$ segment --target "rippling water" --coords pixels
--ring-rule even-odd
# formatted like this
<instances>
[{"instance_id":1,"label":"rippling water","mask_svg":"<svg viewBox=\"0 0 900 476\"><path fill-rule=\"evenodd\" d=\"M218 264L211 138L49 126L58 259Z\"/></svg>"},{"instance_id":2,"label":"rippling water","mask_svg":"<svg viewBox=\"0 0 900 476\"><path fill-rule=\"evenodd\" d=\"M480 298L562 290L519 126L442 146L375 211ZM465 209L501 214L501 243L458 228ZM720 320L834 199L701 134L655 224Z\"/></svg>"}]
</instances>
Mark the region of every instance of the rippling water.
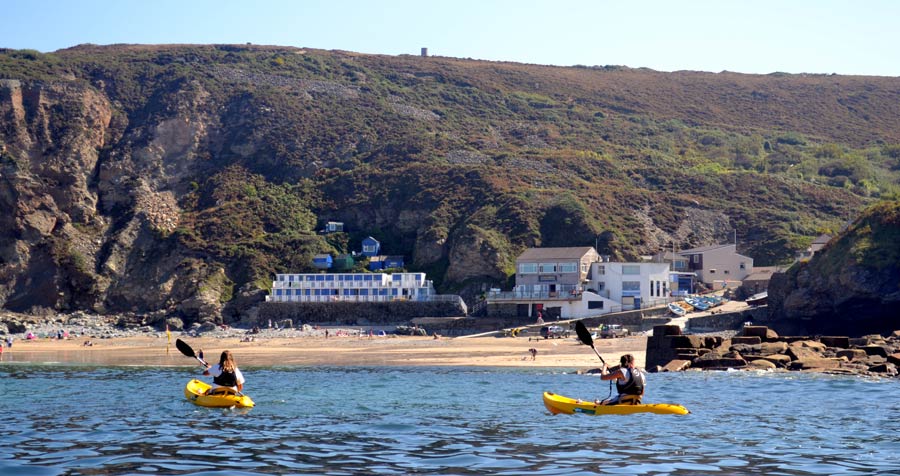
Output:
<instances>
[{"instance_id":1,"label":"rippling water","mask_svg":"<svg viewBox=\"0 0 900 476\"><path fill-rule=\"evenodd\" d=\"M0 365L0 475L191 474L391 474L686 474L860 475L900 474L900 381L804 374L725 372L652 374L645 402L684 403L693 413L686 416L640 415L608 417L549 415L540 401L543 389L580 398L606 397L610 387L595 377L540 370L460 368L246 368L247 390L258 406L244 411L199 408L185 401L182 392L185 382L197 374L192 370L5 364Z\"/></svg>"}]
</instances>

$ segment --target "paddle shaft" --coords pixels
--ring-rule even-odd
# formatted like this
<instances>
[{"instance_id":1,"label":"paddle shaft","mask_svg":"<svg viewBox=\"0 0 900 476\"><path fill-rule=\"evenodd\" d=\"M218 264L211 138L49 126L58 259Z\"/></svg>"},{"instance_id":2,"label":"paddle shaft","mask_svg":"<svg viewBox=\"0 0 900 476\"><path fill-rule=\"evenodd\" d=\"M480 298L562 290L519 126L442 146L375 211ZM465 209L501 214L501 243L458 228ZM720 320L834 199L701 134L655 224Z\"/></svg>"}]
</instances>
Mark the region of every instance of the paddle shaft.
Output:
<instances>
[{"instance_id":1,"label":"paddle shaft","mask_svg":"<svg viewBox=\"0 0 900 476\"><path fill-rule=\"evenodd\" d=\"M206 367L210 367L210 365L199 357L196 354L192 347L185 342L180 339L176 339L176 346L179 351L186 356L194 358L204 366Z\"/></svg>"},{"instance_id":2,"label":"paddle shaft","mask_svg":"<svg viewBox=\"0 0 900 476\"><path fill-rule=\"evenodd\" d=\"M591 347L592 349L604 365L606 365L605 361L593 345L591 345Z\"/></svg>"},{"instance_id":3,"label":"paddle shaft","mask_svg":"<svg viewBox=\"0 0 900 476\"><path fill-rule=\"evenodd\" d=\"M576 333L582 343L591 347L592 349L604 365L606 365L605 361L594 346L593 339L590 333L582 321L577 321L575 327Z\"/></svg>"}]
</instances>

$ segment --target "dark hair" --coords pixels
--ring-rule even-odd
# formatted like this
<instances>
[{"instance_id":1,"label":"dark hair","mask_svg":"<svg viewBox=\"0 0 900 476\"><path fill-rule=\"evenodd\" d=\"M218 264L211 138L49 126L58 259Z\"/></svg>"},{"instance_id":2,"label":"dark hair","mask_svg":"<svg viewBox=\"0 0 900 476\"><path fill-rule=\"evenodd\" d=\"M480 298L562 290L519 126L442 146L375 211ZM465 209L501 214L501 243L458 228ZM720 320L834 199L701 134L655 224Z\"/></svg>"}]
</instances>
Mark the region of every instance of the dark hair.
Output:
<instances>
[{"instance_id":1,"label":"dark hair","mask_svg":"<svg viewBox=\"0 0 900 476\"><path fill-rule=\"evenodd\" d=\"M634 362L634 357L630 354L623 354L620 359L620 363L622 367L626 366L626 365Z\"/></svg>"}]
</instances>

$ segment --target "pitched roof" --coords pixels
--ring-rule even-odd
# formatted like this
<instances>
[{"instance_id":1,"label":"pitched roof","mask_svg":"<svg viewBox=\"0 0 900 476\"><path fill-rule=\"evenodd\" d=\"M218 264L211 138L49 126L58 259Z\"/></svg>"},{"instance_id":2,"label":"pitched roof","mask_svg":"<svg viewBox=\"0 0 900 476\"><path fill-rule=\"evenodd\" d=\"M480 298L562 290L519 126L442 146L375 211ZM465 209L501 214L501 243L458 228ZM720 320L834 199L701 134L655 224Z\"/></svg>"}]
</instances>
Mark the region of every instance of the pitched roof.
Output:
<instances>
[{"instance_id":1,"label":"pitched roof","mask_svg":"<svg viewBox=\"0 0 900 476\"><path fill-rule=\"evenodd\" d=\"M679 251L678 254L696 254L714 250L726 247L737 247L732 243L727 244L723 244L713 245L701 247L685 250Z\"/></svg>"},{"instance_id":2,"label":"pitched roof","mask_svg":"<svg viewBox=\"0 0 900 476\"><path fill-rule=\"evenodd\" d=\"M780 272L782 268L775 266L770 266L768 267L753 267L749 275L742 280L745 281L754 281L769 280L775 272Z\"/></svg>"},{"instance_id":3,"label":"pitched roof","mask_svg":"<svg viewBox=\"0 0 900 476\"><path fill-rule=\"evenodd\" d=\"M525 250L516 260L533 260L556 259L579 259L594 249L588 245L587 247L567 247L545 248L530 248Z\"/></svg>"},{"instance_id":4,"label":"pitched roof","mask_svg":"<svg viewBox=\"0 0 900 476\"><path fill-rule=\"evenodd\" d=\"M814 239L812 243L813 244L826 244L831 240L831 236L827 234L823 234Z\"/></svg>"}]
</instances>

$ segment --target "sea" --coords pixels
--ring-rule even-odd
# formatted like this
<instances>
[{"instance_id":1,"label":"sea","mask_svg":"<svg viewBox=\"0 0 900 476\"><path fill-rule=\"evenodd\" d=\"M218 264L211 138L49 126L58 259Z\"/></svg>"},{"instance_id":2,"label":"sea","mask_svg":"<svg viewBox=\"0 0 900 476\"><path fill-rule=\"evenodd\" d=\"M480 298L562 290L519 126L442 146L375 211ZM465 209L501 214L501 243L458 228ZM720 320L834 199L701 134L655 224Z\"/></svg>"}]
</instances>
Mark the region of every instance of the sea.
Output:
<instances>
[{"instance_id":1,"label":"sea","mask_svg":"<svg viewBox=\"0 0 900 476\"><path fill-rule=\"evenodd\" d=\"M246 391L257 403L253 409L208 409L193 405L182 396L185 383L198 375L193 367L118 367L0 362L0 475L293 475L597 475L853 475L900 474L900 380L783 372L691 372L650 374L645 403L682 403L692 412L686 416L643 414L624 416L550 415L541 402L543 390L589 400L610 395L608 382L567 369L448 367L245 367Z\"/></svg>"}]
</instances>

